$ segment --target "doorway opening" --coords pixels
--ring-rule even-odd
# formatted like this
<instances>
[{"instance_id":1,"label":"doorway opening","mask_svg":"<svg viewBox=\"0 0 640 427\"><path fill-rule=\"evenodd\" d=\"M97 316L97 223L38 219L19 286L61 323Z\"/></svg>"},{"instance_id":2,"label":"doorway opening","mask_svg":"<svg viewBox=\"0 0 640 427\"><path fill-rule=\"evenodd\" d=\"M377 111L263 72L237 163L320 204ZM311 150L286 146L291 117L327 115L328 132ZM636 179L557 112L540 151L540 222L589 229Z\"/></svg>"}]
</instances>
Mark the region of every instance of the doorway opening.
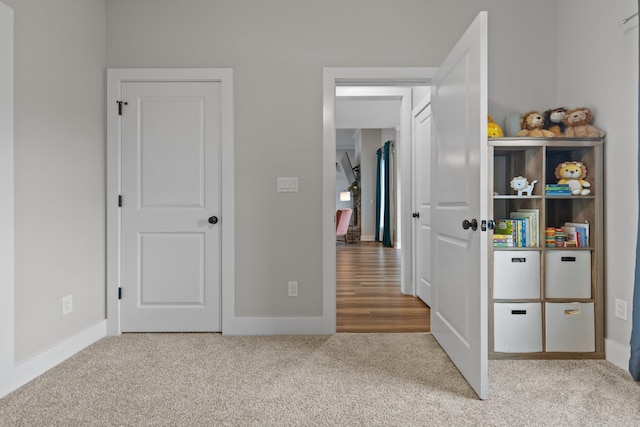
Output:
<instances>
[{"instance_id":1,"label":"doorway opening","mask_svg":"<svg viewBox=\"0 0 640 427\"><path fill-rule=\"evenodd\" d=\"M352 236L358 245L339 245L333 255L335 286L336 321L337 331L362 332L394 332L427 331L429 327L428 306L417 299L413 277L411 215L412 209L411 110L415 103L429 93L429 79L433 73L432 69L330 69L337 74L344 73L343 77L334 76L328 83L325 74L325 94L333 97L333 115L327 120L325 107L325 147L333 145L333 153L337 160L334 175L335 195L332 206L343 207L339 197L340 192L345 192L345 180L340 178L340 159L346 151L361 175L357 197L360 216L354 218L358 225L355 229L359 235ZM376 207L376 153L388 140L390 144L389 196L388 201L391 213L391 247L384 247L373 238L377 234L382 241L382 233L377 233ZM327 124L333 126L333 140L328 141ZM425 314L422 323L413 316L419 311ZM371 77L379 71L387 77ZM334 90L330 95L327 89L327 83ZM353 197L347 204L354 206ZM350 138L351 146L344 144Z\"/></svg>"}]
</instances>

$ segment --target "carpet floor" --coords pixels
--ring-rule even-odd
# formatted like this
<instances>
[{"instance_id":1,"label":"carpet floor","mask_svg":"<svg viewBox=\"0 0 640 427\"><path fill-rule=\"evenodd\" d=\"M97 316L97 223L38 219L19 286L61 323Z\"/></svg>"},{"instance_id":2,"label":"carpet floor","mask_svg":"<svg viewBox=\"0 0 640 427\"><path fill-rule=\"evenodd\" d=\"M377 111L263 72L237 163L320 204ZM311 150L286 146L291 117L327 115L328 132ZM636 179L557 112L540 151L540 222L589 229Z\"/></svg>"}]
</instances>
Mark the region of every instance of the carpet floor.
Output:
<instances>
[{"instance_id":1,"label":"carpet floor","mask_svg":"<svg viewBox=\"0 0 640 427\"><path fill-rule=\"evenodd\" d=\"M101 340L19 389L0 400L0 426L457 426L472 425L495 426L517 425L640 426L640 387L626 372L603 360L526 361L498 360L489 362L490 398L484 401L479 400L432 336L424 333L394 334L338 334L327 336L224 337L219 334L126 334Z\"/></svg>"}]
</instances>

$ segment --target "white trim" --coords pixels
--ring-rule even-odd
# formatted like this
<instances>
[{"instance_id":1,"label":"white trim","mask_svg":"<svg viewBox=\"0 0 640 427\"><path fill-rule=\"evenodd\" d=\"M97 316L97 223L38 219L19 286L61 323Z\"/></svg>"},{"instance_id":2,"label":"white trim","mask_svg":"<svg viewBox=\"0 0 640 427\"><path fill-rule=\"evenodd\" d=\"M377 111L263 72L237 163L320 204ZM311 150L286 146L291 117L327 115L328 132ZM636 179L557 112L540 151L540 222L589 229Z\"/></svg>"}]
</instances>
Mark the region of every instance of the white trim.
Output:
<instances>
[{"instance_id":1,"label":"white trim","mask_svg":"<svg viewBox=\"0 0 640 427\"><path fill-rule=\"evenodd\" d=\"M109 335L120 335L120 305L117 296L120 279L119 243L120 227L120 211L116 205L121 190L120 173L120 121L117 114L116 101L120 100L122 83L134 81L221 81L222 111L222 214L220 220L222 244L221 258L222 299L222 333L231 335L234 329L235 247L234 157L233 112L233 69L206 69L107 69L107 76L107 214L107 290L107 331Z\"/></svg>"},{"instance_id":2,"label":"white trim","mask_svg":"<svg viewBox=\"0 0 640 427\"><path fill-rule=\"evenodd\" d=\"M375 240L375 236L373 235L361 235L360 240L364 242L374 242Z\"/></svg>"},{"instance_id":3,"label":"white trim","mask_svg":"<svg viewBox=\"0 0 640 427\"><path fill-rule=\"evenodd\" d=\"M335 326L330 326L323 317L277 318L272 318L238 317L233 319L233 335L323 335L335 333Z\"/></svg>"},{"instance_id":4,"label":"white trim","mask_svg":"<svg viewBox=\"0 0 640 427\"><path fill-rule=\"evenodd\" d=\"M335 331L336 315L336 268L335 227L333 220L336 207L335 198L336 179L335 172L336 151L335 106L335 92L337 84L345 86L352 85L404 85L409 86L428 85L438 68L416 67L392 68L323 68L323 197L322 202L323 232L323 317L328 329ZM408 273L403 272L402 280L406 280L405 275L409 277L408 283L411 283L411 245L405 243L401 262L407 267ZM411 185L406 185L402 188L403 204L408 203L405 213L410 212L412 196ZM407 177L405 182L409 184L412 176L410 158L407 169L402 175ZM411 225L403 226L403 240L407 236L411 239ZM410 131L411 122L404 128ZM411 113L411 103L409 103L409 118ZM403 169L406 161L403 157Z\"/></svg>"},{"instance_id":5,"label":"white trim","mask_svg":"<svg viewBox=\"0 0 640 427\"><path fill-rule=\"evenodd\" d=\"M14 271L14 136L13 132L14 116L14 107L13 103L14 95L14 10L0 1L0 201L0 237L0 304L0 397L8 393L9 378L13 377L15 372L14 362L15 352L14 297L15 293L14 282L15 278Z\"/></svg>"},{"instance_id":6,"label":"white trim","mask_svg":"<svg viewBox=\"0 0 640 427\"><path fill-rule=\"evenodd\" d=\"M106 336L106 321L104 319L95 325L90 327L50 348L15 366L10 374L0 382L0 397L4 396L44 373L75 354Z\"/></svg>"},{"instance_id":7,"label":"white trim","mask_svg":"<svg viewBox=\"0 0 640 427\"><path fill-rule=\"evenodd\" d=\"M629 369L629 361L631 353L631 349L630 345L624 345L609 339L605 339L605 356L606 360L622 369L627 370Z\"/></svg>"}]
</instances>

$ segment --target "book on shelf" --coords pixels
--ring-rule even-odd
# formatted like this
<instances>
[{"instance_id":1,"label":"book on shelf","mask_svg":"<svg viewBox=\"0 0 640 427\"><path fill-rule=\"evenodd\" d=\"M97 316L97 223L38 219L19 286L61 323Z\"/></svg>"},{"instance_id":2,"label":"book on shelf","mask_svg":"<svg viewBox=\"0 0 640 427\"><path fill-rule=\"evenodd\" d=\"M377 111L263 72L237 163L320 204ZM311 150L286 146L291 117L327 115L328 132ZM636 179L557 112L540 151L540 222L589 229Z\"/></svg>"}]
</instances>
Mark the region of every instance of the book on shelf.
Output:
<instances>
[{"instance_id":1,"label":"book on shelf","mask_svg":"<svg viewBox=\"0 0 640 427\"><path fill-rule=\"evenodd\" d=\"M545 187L545 195L553 196L568 195L572 195L571 190L568 184L546 184Z\"/></svg>"},{"instance_id":2,"label":"book on shelf","mask_svg":"<svg viewBox=\"0 0 640 427\"><path fill-rule=\"evenodd\" d=\"M510 236L513 241L513 247L526 247L528 242L527 237L527 228L526 224L527 218L504 218L497 221L494 231L494 235Z\"/></svg>"},{"instance_id":3,"label":"book on shelf","mask_svg":"<svg viewBox=\"0 0 640 427\"><path fill-rule=\"evenodd\" d=\"M565 235L565 244L570 241L569 247L589 247L589 223L586 221L583 223L565 222L563 226L564 231Z\"/></svg>"},{"instance_id":4,"label":"book on shelf","mask_svg":"<svg viewBox=\"0 0 640 427\"><path fill-rule=\"evenodd\" d=\"M525 226L526 224L527 245L525 246L532 247L539 247L539 209L528 209L522 208L517 211L509 213L512 218L524 218L526 221Z\"/></svg>"}]
</instances>

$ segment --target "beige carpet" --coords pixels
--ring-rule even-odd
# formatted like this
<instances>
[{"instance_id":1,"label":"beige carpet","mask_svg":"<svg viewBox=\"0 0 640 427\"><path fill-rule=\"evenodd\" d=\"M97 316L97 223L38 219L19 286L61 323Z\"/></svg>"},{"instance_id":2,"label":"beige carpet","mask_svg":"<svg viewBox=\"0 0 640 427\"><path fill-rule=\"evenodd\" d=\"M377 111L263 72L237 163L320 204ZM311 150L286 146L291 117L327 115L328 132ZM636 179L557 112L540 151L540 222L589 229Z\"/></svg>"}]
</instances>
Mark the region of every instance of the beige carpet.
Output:
<instances>
[{"instance_id":1,"label":"beige carpet","mask_svg":"<svg viewBox=\"0 0 640 427\"><path fill-rule=\"evenodd\" d=\"M127 334L123 336L103 339L0 401L0 426L7 426L308 426L384 426L515 425L640 426L640 385L635 383L628 373L604 361L490 361L490 400L479 401L430 334L340 334L325 336L225 337L215 334Z\"/></svg>"}]
</instances>

